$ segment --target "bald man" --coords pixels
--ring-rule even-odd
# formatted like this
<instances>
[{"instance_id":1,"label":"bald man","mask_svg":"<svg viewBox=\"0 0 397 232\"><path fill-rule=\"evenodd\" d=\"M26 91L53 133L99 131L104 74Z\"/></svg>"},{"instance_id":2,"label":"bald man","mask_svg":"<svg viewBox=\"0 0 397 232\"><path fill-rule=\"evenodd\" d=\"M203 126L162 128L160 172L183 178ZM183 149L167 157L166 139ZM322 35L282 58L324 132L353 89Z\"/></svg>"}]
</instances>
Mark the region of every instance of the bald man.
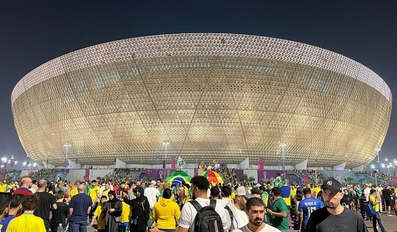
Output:
<instances>
[{"instance_id":1,"label":"bald man","mask_svg":"<svg viewBox=\"0 0 397 232\"><path fill-rule=\"evenodd\" d=\"M33 182L31 177L27 176L26 176L24 177L23 177L20 183L20 188L19 188L13 192L13 195L22 195L27 196L25 195L30 195L33 193L29 190L32 186Z\"/></svg>"},{"instance_id":2,"label":"bald man","mask_svg":"<svg viewBox=\"0 0 397 232\"><path fill-rule=\"evenodd\" d=\"M69 224L69 228L71 232L86 232L88 223L87 222L87 218L91 209L92 201L90 197L86 194L85 193L85 184L81 182L78 186L78 194L72 197L72 198L69 204L70 216Z\"/></svg>"},{"instance_id":3,"label":"bald man","mask_svg":"<svg viewBox=\"0 0 397 232\"><path fill-rule=\"evenodd\" d=\"M50 212L52 207L55 211L57 209L56 200L54 196L46 191L47 184L48 184L46 180L45 179L41 179L38 183L38 188L35 194L39 196L40 198L40 203L38 207L34 212L34 215L40 217L44 220L46 230L49 231L50 227Z\"/></svg>"}]
</instances>

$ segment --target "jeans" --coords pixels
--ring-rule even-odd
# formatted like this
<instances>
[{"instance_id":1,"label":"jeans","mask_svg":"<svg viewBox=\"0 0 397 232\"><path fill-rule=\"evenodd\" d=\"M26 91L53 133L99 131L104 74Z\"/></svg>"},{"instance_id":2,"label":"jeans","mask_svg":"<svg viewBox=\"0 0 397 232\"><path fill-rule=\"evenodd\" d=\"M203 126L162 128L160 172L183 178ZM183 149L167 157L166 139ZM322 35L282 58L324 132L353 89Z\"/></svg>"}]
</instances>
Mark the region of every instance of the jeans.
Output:
<instances>
[{"instance_id":1,"label":"jeans","mask_svg":"<svg viewBox=\"0 0 397 232\"><path fill-rule=\"evenodd\" d=\"M386 231L383 225L381 217L380 212L376 212L376 215L372 217L373 226L374 232L377 232L378 231L376 227L376 223L377 221L382 232L386 232Z\"/></svg>"},{"instance_id":2,"label":"jeans","mask_svg":"<svg viewBox=\"0 0 397 232\"><path fill-rule=\"evenodd\" d=\"M69 228L70 232L87 232L87 225L88 225L87 221L70 221L69 224Z\"/></svg>"}]
</instances>

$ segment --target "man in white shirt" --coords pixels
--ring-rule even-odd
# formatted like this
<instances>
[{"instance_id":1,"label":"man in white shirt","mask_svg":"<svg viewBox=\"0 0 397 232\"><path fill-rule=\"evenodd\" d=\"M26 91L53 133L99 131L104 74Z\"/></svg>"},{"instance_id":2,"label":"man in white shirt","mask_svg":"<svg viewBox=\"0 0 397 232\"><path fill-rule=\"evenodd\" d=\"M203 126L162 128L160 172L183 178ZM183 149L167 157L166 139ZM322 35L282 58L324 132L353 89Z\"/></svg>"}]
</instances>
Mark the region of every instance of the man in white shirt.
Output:
<instances>
[{"instance_id":1,"label":"man in white shirt","mask_svg":"<svg viewBox=\"0 0 397 232\"><path fill-rule=\"evenodd\" d=\"M202 207L209 206L210 204L210 200L207 195L207 191L209 188L209 183L207 179L203 176L196 176L191 179L191 188L192 198L198 202ZM194 221L197 214L197 211L194 206L190 203L185 203L182 209L181 214L178 225L177 232L194 232ZM227 232L227 218L224 207L224 204L222 204L221 200L216 200L215 210L219 215L222 221L224 232Z\"/></svg>"},{"instance_id":2,"label":"man in white shirt","mask_svg":"<svg viewBox=\"0 0 397 232\"><path fill-rule=\"evenodd\" d=\"M370 188L369 184L366 184L366 187L363 191L364 195L365 195L367 203L369 200L370 192L371 188Z\"/></svg>"},{"instance_id":3,"label":"man in white shirt","mask_svg":"<svg viewBox=\"0 0 397 232\"><path fill-rule=\"evenodd\" d=\"M153 209L154 205L157 201L158 198L160 194L159 190L156 187L156 181L154 180L152 180L150 186L146 188L145 188L144 192L144 196L146 196L148 200L150 207L150 209Z\"/></svg>"},{"instance_id":4,"label":"man in white shirt","mask_svg":"<svg viewBox=\"0 0 397 232\"><path fill-rule=\"evenodd\" d=\"M235 191L235 195L234 204L230 207L233 214L232 219L233 217L233 221L230 223L228 225L229 230L232 230L240 228L248 224L249 220L248 221L248 216L245 211L246 207L247 199L251 198L253 196L246 192L246 188L243 186L239 186ZM228 214L230 214L229 211Z\"/></svg>"},{"instance_id":5,"label":"man in white shirt","mask_svg":"<svg viewBox=\"0 0 397 232\"><path fill-rule=\"evenodd\" d=\"M263 202L260 198L255 197L251 197L247 202L246 207L246 212L249 218L249 223L238 230L236 231L249 232L280 232L280 230L276 228L264 223L264 220L265 206Z\"/></svg>"}]
</instances>

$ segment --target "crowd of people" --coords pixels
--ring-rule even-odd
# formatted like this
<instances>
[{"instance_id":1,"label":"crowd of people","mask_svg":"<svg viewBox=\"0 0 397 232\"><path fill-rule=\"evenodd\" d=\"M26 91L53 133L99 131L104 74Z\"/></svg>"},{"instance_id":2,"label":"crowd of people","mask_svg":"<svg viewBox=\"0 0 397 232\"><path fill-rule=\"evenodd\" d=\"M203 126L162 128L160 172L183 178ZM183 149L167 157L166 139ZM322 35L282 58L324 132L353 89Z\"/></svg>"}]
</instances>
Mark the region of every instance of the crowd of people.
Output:
<instances>
[{"instance_id":1,"label":"crowd of people","mask_svg":"<svg viewBox=\"0 0 397 232\"><path fill-rule=\"evenodd\" d=\"M336 179L327 179L320 185L292 185L283 180L282 174L278 174L274 182L258 183L238 182L210 183L205 176L194 176L190 182L172 185L161 180L142 181L129 179L124 182L114 182L113 180L71 181L59 180L53 183L43 179L37 181L28 176L22 178L20 182L0 184L0 209L1 231L44 231L87 231L87 226L95 227L98 232L129 231L176 231L180 232L193 231L210 231L216 227L216 231L287 231L291 230L312 231L325 231L330 228L337 228L342 225L350 231L368 231L363 221L371 218L376 232L377 225L385 232L380 212L384 211L388 215L397 214L396 191L392 186L350 185L343 185ZM373 206L374 214L368 214L368 206ZM205 223L200 223L201 217L205 218ZM119 174L126 170L118 170Z\"/></svg>"}]
</instances>

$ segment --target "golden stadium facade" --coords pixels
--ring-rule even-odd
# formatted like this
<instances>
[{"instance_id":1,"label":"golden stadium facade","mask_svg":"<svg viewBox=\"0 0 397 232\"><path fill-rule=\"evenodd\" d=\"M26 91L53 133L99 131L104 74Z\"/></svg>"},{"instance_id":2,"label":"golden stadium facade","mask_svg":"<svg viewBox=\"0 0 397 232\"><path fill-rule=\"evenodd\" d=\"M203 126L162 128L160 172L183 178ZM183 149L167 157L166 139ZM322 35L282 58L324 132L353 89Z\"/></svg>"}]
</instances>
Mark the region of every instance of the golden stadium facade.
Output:
<instances>
[{"instance_id":1,"label":"golden stadium facade","mask_svg":"<svg viewBox=\"0 0 397 232\"><path fill-rule=\"evenodd\" d=\"M170 155L181 156L187 163L206 162L216 159L221 163L239 163L249 156L251 164L256 164L258 157L263 157L265 166L272 165L277 166L283 156L287 165L293 165L308 159L308 166L315 165L329 167L345 162L347 167L354 167L369 163L376 155L374 148L382 146L390 121L392 102L392 94L386 83L370 69L342 55L314 46L287 40L250 35L199 33L161 35L119 40L85 48L56 58L36 68L21 79L12 92L12 110L16 129L23 147L30 158L39 163L46 162L56 165L66 165L66 158L77 159L79 164L113 164L115 156L126 163L145 164L161 163L165 155L170 163Z\"/></svg>"}]
</instances>

